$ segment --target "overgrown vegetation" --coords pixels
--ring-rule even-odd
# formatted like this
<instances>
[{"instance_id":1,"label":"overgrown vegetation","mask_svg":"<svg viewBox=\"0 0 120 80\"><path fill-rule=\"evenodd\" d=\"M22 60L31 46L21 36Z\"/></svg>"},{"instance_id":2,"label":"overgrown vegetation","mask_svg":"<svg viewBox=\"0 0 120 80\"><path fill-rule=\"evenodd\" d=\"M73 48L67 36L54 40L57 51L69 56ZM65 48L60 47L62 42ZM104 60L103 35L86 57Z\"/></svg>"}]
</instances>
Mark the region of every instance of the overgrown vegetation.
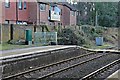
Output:
<instances>
[{"instance_id":1,"label":"overgrown vegetation","mask_svg":"<svg viewBox=\"0 0 120 80\"><path fill-rule=\"evenodd\" d=\"M116 30L112 31L115 33L111 34L110 34L109 30L113 29L111 27L111 29L103 27L97 27L85 25L83 25L82 27L81 25L81 29L74 29L73 27L69 28L64 28L66 29L60 30L62 31L58 33L58 42L59 44L72 45L77 45L86 47L90 48L94 47L94 49L96 45L95 44L95 38L97 37L101 37L101 35L104 39L104 45L102 46L107 47L109 46L107 45L111 45L113 43L114 46L116 42L115 43L115 39L117 42L117 36L119 35L115 35L118 33L114 31ZM102 48L101 46L100 48Z\"/></svg>"},{"instance_id":2,"label":"overgrown vegetation","mask_svg":"<svg viewBox=\"0 0 120 80\"><path fill-rule=\"evenodd\" d=\"M67 29L63 29L62 32L59 32L58 35L59 38L58 41L59 44L72 45L81 45L86 43L86 41L84 37L81 36L84 36L83 33L80 32L76 30L69 28L65 28Z\"/></svg>"}]
</instances>

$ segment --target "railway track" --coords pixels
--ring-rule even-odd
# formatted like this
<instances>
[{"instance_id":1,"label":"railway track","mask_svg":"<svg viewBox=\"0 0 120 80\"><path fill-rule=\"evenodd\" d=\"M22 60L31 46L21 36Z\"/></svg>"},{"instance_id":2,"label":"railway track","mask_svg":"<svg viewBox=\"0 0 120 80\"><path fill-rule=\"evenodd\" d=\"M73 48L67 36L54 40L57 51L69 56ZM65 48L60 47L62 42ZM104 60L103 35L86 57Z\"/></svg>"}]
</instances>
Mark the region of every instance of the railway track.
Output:
<instances>
[{"instance_id":1,"label":"railway track","mask_svg":"<svg viewBox=\"0 0 120 80\"><path fill-rule=\"evenodd\" d=\"M120 59L119 59L117 60L116 60L109 64L91 73L87 75L81 79L79 80L89 80L93 79L98 75L106 71L112 67L118 64L120 64Z\"/></svg>"},{"instance_id":2,"label":"railway track","mask_svg":"<svg viewBox=\"0 0 120 80\"><path fill-rule=\"evenodd\" d=\"M28 79L34 79L38 80L42 79L47 78L55 74L60 73L64 71L68 70L75 67L89 62L102 57L107 55L110 53L103 53L105 54L91 52L91 53L84 54L76 57L74 57L64 60L54 63L44 66L33 69L23 72L13 75L7 76L8 77L3 77L3 79L1 80L13 80L18 79L22 80L25 79L23 80ZM72 65L71 63L72 61Z\"/></svg>"},{"instance_id":3,"label":"railway track","mask_svg":"<svg viewBox=\"0 0 120 80\"><path fill-rule=\"evenodd\" d=\"M1 59L0 60L2 62L2 66L1 64L0 67L2 67L4 72L3 71L4 76L8 76L13 75L17 73L23 72L24 71L28 71L28 70L42 66L53 63L63 60L73 57L80 55L87 52L86 50L83 50L79 48L73 47L72 48L68 48L55 50L49 51L38 53L31 54L13 57ZM73 54L74 52L74 56Z\"/></svg>"}]
</instances>

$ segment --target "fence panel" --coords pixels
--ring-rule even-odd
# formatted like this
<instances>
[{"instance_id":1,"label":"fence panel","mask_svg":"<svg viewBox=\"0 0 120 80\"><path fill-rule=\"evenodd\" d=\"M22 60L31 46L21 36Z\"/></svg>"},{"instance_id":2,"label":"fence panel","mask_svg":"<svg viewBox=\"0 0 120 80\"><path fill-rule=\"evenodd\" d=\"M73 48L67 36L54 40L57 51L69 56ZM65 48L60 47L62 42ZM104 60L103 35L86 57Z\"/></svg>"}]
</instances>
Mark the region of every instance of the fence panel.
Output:
<instances>
[{"instance_id":1,"label":"fence panel","mask_svg":"<svg viewBox=\"0 0 120 80\"><path fill-rule=\"evenodd\" d=\"M51 43L51 42L55 42L57 45L57 32L35 32L34 37L34 44L37 45L38 44L43 45L47 45Z\"/></svg>"}]
</instances>

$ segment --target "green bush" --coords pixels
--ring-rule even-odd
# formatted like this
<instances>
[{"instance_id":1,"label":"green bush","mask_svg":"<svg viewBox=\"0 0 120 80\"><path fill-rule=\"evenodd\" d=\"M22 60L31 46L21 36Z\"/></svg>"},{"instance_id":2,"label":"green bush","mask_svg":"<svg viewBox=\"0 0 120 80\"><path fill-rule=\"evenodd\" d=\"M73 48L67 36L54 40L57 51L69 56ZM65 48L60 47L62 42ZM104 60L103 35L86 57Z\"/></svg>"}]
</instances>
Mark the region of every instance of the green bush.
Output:
<instances>
[{"instance_id":1,"label":"green bush","mask_svg":"<svg viewBox=\"0 0 120 80\"><path fill-rule=\"evenodd\" d=\"M83 33L80 33L80 32L76 30L74 32L74 30L70 28L65 28L67 29L63 29L61 33L60 31L58 34L58 44L62 44L71 45L81 45L86 43L86 39L85 41L84 37L83 35L82 37ZM81 34L82 34L82 35L81 36Z\"/></svg>"}]
</instances>

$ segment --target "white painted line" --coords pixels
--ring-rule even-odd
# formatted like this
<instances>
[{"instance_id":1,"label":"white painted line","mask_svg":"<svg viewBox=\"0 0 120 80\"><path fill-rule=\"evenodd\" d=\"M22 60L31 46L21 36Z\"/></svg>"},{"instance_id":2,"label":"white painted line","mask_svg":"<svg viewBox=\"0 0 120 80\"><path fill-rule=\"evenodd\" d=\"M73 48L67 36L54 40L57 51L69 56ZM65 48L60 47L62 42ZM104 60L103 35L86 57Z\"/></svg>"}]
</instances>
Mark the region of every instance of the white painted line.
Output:
<instances>
[{"instance_id":1,"label":"white painted line","mask_svg":"<svg viewBox=\"0 0 120 80\"><path fill-rule=\"evenodd\" d=\"M42 50L34 50L36 51L33 50L32 52L28 52L19 54L6 56L4 57L0 57L0 59L9 58L14 57L27 55L37 53L50 51L54 50L67 48L74 47L76 46L61 46L63 47L54 48Z\"/></svg>"}]
</instances>

